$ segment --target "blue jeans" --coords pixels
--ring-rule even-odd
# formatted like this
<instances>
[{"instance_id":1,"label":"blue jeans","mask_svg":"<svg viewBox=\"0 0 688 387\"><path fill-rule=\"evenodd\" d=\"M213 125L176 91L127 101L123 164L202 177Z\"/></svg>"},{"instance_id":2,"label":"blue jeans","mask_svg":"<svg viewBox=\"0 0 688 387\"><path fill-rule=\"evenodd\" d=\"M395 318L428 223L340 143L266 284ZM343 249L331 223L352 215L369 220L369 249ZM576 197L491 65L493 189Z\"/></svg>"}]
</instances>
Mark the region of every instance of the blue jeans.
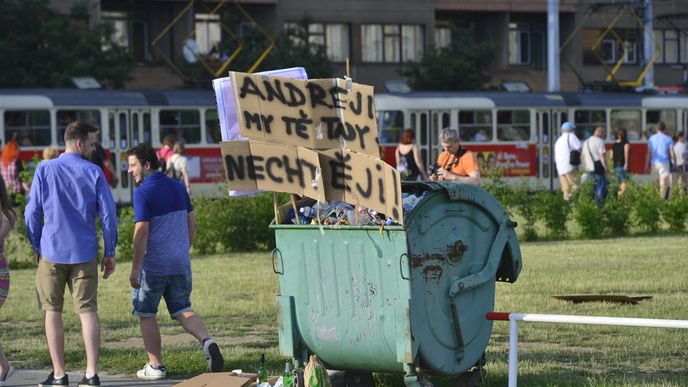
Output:
<instances>
[{"instance_id":1,"label":"blue jeans","mask_svg":"<svg viewBox=\"0 0 688 387\"><path fill-rule=\"evenodd\" d=\"M160 300L164 297L169 314L173 319L178 315L191 309L190 295L192 290L192 277L190 273L185 275L153 276L142 272L140 282L141 285L139 289L132 289L133 315L140 317L156 317Z\"/></svg>"},{"instance_id":2,"label":"blue jeans","mask_svg":"<svg viewBox=\"0 0 688 387\"><path fill-rule=\"evenodd\" d=\"M608 193L607 187L608 183L606 176L604 175L592 174L595 180L594 189L594 198L596 203L598 207L601 207L602 203L606 198Z\"/></svg>"}]
</instances>

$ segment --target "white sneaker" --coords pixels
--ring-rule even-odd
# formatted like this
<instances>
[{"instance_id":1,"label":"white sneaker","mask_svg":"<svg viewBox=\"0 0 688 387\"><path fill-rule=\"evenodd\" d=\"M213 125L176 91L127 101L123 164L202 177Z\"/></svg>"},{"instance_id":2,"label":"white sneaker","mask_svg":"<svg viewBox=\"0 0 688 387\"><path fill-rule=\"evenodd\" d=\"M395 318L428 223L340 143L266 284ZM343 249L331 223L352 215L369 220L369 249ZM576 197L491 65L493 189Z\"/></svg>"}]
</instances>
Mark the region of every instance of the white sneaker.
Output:
<instances>
[{"instance_id":1,"label":"white sneaker","mask_svg":"<svg viewBox=\"0 0 688 387\"><path fill-rule=\"evenodd\" d=\"M146 363L143 369L137 371L137 377L141 379L148 380L157 380L166 378L166 371L165 366L161 365L156 368L152 367L151 363Z\"/></svg>"},{"instance_id":2,"label":"white sneaker","mask_svg":"<svg viewBox=\"0 0 688 387\"><path fill-rule=\"evenodd\" d=\"M217 344L212 338L208 338L203 341L202 345L202 349L207 361L208 369L212 372L219 372L223 370L224 361Z\"/></svg>"}]
</instances>

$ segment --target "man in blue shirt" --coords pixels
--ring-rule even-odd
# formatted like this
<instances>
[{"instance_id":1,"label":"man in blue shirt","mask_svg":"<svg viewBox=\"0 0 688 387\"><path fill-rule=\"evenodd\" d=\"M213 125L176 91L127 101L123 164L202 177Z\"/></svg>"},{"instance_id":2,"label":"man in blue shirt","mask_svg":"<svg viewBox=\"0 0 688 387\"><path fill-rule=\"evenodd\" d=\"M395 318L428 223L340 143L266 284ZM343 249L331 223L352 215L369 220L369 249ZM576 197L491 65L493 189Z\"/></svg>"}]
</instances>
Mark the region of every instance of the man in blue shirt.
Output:
<instances>
[{"instance_id":1,"label":"man in blue shirt","mask_svg":"<svg viewBox=\"0 0 688 387\"><path fill-rule=\"evenodd\" d=\"M671 185L670 176L672 163L675 163L675 156L673 150L673 140L669 136L665 134L665 124L661 121L656 128L656 133L651 136L648 140L648 151L646 159L646 169L649 173L650 163L651 159L652 167L659 177L659 191L661 197L667 199L669 195L669 189Z\"/></svg>"},{"instance_id":2,"label":"man in blue shirt","mask_svg":"<svg viewBox=\"0 0 688 387\"><path fill-rule=\"evenodd\" d=\"M129 167L127 172L131 173L138 188L134 192L133 204L135 226L133 240L133 256L130 282L132 289L133 314L139 317L141 330L149 362L136 374L139 378L149 380L166 378L166 371L161 358L161 339L156 317L159 301L164 297L171 318L178 320L186 331L199 340L211 372L220 372L223 367L223 359L218 346L209 335L202 318L192 310L190 299L192 288L192 279L189 250L196 234L196 220L189 197L183 184L158 171L159 163L154 149L145 143L127 150Z\"/></svg>"},{"instance_id":3,"label":"man in blue shirt","mask_svg":"<svg viewBox=\"0 0 688 387\"><path fill-rule=\"evenodd\" d=\"M111 193L101 169L86 159L94 150L96 128L83 122L74 122L67 126L64 136L65 150L58 158L41 162L36 170L25 210L26 229L38 264L36 284L38 304L45 313L45 332L53 367L53 371L41 386L68 385L68 377L65 373L64 350L64 330L62 316L65 285L69 288L75 307L79 314L84 338L86 354L86 373L79 386L100 385L97 370L100 341L100 327L97 310L98 260L98 239L95 227L96 216L100 218L104 241L104 256L100 267L105 280L115 271L115 250L117 243L117 221L116 208Z\"/></svg>"}]
</instances>

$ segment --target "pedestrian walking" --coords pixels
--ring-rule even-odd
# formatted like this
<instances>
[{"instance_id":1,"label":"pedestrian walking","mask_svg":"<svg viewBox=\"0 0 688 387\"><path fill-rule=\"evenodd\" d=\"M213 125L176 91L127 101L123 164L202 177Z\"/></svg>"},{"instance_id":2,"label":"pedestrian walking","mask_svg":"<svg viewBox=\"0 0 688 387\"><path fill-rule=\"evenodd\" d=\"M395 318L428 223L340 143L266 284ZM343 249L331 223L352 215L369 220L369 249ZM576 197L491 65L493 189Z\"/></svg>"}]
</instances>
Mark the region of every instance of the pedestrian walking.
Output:
<instances>
[{"instance_id":1,"label":"pedestrian walking","mask_svg":"<svg viewBox=\"0 0 688 387\"><path fill-rule=\"evenodd\" d=\"M158 158L153 148L143 143L127 151L129 167L128 172L132 174L135 183L138 187L134 192L133 204L134 214L133 258L130 279L132 290L133 314L139 317L141 331L149 362L136 374L139 378L149 380L161 379L167 377L161 354L161 339L156 317L160 300L164 298L171 318L176 319L186 331L197 339L206 358L210 372L220 372L223 367L223 359L217 344L210 336L202 319L191 307L192 276L189 251L196 233L196 220L191 202L184 185L159 171Z\"/></svg>"},{"instance_id":2,"label":"pedestrian walking","mask_svg":"<svg viewBox=\"0 0 688 387\"><path fill-rule=\"evenodd\" d=\"M64 136L65 150L58 158L40 162L35 172L25 211L26 228L38 267L36 277L36 284L38 305L44 312L45 333L53 368L48 378L38 386L70 385L65 370L64 347L64 329L62 316L65 286L69 289L79 316L84 339L86 358L86 372L78 386L100 386L97 368L100 344L100 324L97 312L98 262L98 237L96 231L96 218L100 219L104 243L104 256L100 266L105 280L116 270L115 251L117 243L117 218L115 204L102 171L98 166L86 160L94 150L96 128L83 122L73 122L67 126Z\"/></svg>"}]
</instances>

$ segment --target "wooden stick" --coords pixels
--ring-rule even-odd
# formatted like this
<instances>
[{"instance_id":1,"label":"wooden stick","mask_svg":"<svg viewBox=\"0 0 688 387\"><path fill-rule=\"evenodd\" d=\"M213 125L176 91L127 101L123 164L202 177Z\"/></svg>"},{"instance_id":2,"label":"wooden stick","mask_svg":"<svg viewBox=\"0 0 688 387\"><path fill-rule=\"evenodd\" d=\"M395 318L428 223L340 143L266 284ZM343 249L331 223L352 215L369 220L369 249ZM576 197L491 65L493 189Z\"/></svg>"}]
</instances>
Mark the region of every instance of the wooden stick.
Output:
<instances>
[{"instance_id":1,"label":"wooden stick","mask_svg":"<svg viewBox=\"0 0 688 387\"><path fill-rule=\"evenodd\" d=\"M346 77L350 77L350 64L348 56L346 59Z\"/></svg>"},{"instance_id":2,"label":"wooden stick","mask_svg":"<svg viewBox=\"0 0 688 387\"><path fill-rule=\"evenodd\" d=\"M278 200L278 194L277 192L273 192L273 204L275 216L275 223L277 224L281 224L280 215L279 217Z\"/></svg>"},{"instance_id":3,"label":"wooden stick","mask_svg":"<svg viewBox=\"0 0 688 387\"><path fill-rule=\"evenodd\" d=\"M296 205L296 198L295 200L296 195L295 194L291 194L291 201L292 207L294 211L295 221L296 219L296 224L300 224L297 206Z\"/></svg>"}]
</instances>

